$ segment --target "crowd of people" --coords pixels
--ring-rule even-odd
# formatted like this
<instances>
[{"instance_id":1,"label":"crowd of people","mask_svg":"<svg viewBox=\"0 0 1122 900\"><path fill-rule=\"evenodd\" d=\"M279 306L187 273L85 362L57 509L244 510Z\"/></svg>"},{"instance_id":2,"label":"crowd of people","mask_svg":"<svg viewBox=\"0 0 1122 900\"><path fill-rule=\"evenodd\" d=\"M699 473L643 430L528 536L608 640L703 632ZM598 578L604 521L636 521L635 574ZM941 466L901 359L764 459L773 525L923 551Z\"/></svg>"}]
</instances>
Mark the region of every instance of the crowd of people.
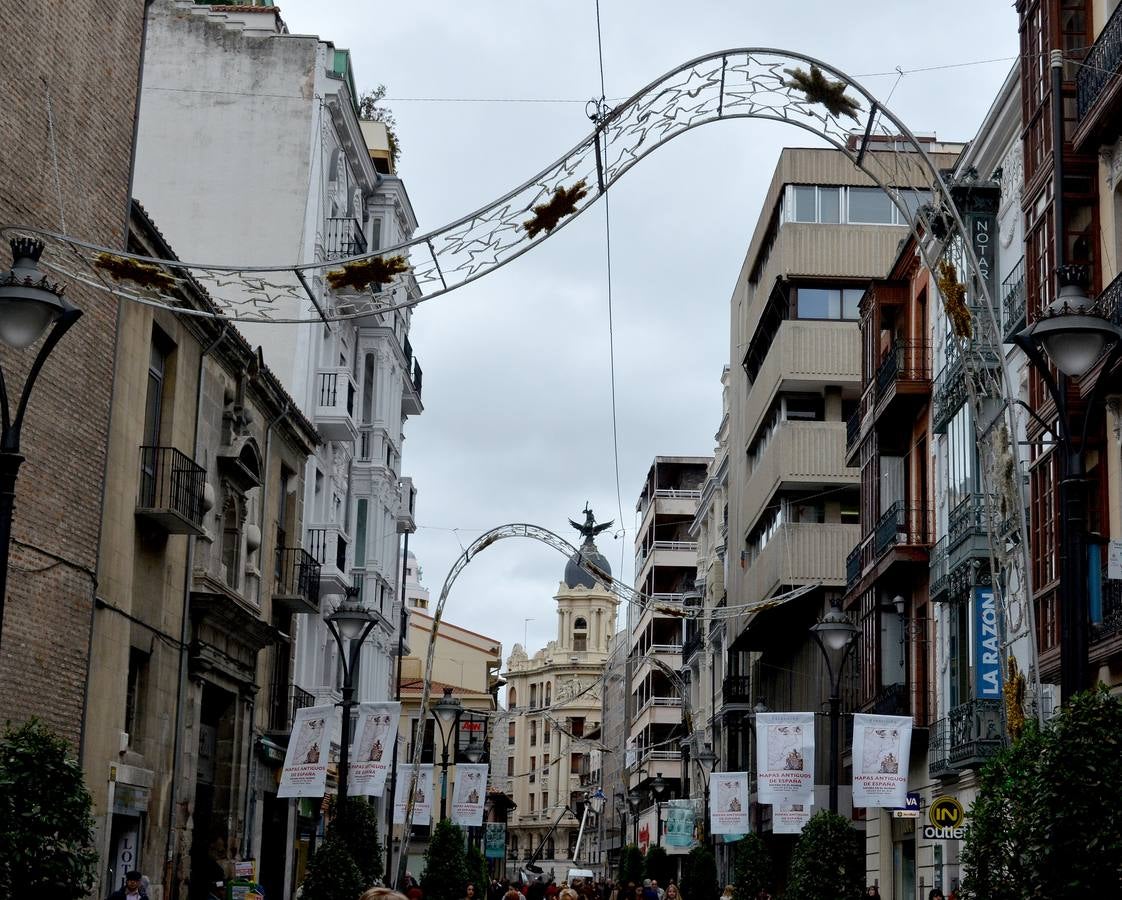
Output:
<instances>
[{"instance_id":1,"label":"crowd of people","mask_svg":"<svg viewBox=\"0 0 1122 900\"><path fill-rule=\"evenodd\" d=\"M527 880L492 880L483 891L471 883L465 885L463 900L686 900L676 882L671 880L664 887L655 879L644 879L639 883L575 879L570 883L566 881L557 882L549 877ZM392 894L387 889L377 888L363 895L363 900L424 900L424 893L420 884L409 874L404 887L404 894ZM771 895L763 891L755 898L736 898L734 888L730 885L725 888L719 900L772 900ZM713 898L698 898L698 900L713 900Z\"/></svg>"}]
</instances>

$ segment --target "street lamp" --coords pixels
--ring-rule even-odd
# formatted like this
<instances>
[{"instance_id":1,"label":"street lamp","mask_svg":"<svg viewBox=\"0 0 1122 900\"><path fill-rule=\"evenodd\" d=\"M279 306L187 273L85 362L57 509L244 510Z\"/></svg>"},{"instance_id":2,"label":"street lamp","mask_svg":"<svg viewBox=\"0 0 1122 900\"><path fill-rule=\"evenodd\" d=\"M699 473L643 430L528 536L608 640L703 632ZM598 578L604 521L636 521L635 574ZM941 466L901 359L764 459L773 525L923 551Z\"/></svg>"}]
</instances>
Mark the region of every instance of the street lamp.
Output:
<instances>
[{"instance_id":1,"label":"street lamp","mask_svg":"<svg viewBox=\"0 0 1122 900\"><path fill-rule=\"evenodd\" d=\"M656 844L661 847L661 797L667 788L660 772L656 772L656 776L651 783L651 788L655 796L656 812Z\"/></svg>"},{"instance_id":2,"label":"street lamp","mask_svg":"<svg viewBox=\"0 0 1122 900\"><path fill-rule=\"evenodd\" d=\"M830 610L810 631L821 649L825 658L831 685L829 718L830 722L829 803L830 811L836 813L838 808L838 773L840 706L840 683L841 673L858 631L857 627L843 614L835 601Z\"/></svg>"},{"instance_id":3,"label":"street lamp","mask_svg":"<svg viewBox=\"0 0 1122 900\"><path fill-rule=\"evenodd\" d=\"M1076 441L1067 400L1069 378L1082 378L1105 352L1107 358L1101 371L1106 375L1122 354L1122 329L1086 296L1087 268L1068 265L1057 269L1059 289L1057 297L1034 323L1013 337L1013 341L1024 351L1055 403L1058 426L1055 437L1063 453L1060 459L1060 506L1061 556L1058 594L1061 622L1061 691L1064 702L1088 686L1088 632L1086 559L1087 497L1084 451L1091 421L1106 377L1100 375L1087 401ZM1051 372L1049 361L1062 373L1058 379Z\"/></svg>"},{"instance_id":4,"label":"street lamp","mask_svg":"<svg viewBox=\"0 0 1122 900\"><path fill-rule=\"evenodd\" d=\"M16 482L20 466L24 459L20 449L21 431L30 395L45 362L57 343L83 313L63 298L64 287L49 281L37 266L45 245L40 241L28 238L15 238L10 241L13 261L12 269L0 276L0 342L15 350L27 349L46 334L46 338L31 364L13 416L4 375L0 369L0 500L0 636L2 631Z\"/></svg>"},{"instance_id":5,"label":"street lamp","mask_svg":"<svg viewBox=\"0 0 1122 900\"><path fill-rule=\"evenodd\" d=\"M358 602L358 587L347 587L343 600L339 605L326 619L327 627L338 645L343 671L342 698L341 705L342 713L338 789L337 814L339 821L343 821L349 788L349 758L351 739L351 713L356 705L354 679L360 659L362 645L376 621L373 615Z\"/></svg>"},{"instance_id":6,"label":"street lamp","mask_svg":"<svg viewBox=\"0 0 1122 900\"><path fill-rule=\"evenodd\" d=\"M461 700L452 697L452 687L444 687L442 698L433 705L431 710L439 728L442 742L441 781L441 793L440 816L441 820L446 819L447 793L447 784L449 760L449 745L462 709Z\"/></svg>"},{"instance_id":7,"label":"street lamp","mask_svg":"<svg viewBox=\"0 0 1122 900\"><path fill-rule=\"evenodd\" d=\"M704 830L706 844L711 844L711 837L709 829L710 803L710 777L717 761L717 757L711 743L707 742L693 755L701 770L704 787Z\"/></svg>"},{"instance_id":8,"label":"street lamp","mask_svg":"<svg viewBox=\"0 0 1122 900\"><path fill-rule=\"evenodd\" d=\"M619 819L619 835L618 848L621 854L626 838L626 821L628 806L628 801L624 794L620 793L614 793L614 799L616 812Z\"/></svg>"},{"instance_id":9,"label":"street lamp","mask_svg":"<svg viewBox=\"0 0 1122 900\"><path fill-rule=\"evenodd\" d=\"M633 837L632 845L638 846L638 814L640 807L641 799L641 795L638 788L633 788L628 791L627 800L632 815Z\"/></svg>"}]
</instances>

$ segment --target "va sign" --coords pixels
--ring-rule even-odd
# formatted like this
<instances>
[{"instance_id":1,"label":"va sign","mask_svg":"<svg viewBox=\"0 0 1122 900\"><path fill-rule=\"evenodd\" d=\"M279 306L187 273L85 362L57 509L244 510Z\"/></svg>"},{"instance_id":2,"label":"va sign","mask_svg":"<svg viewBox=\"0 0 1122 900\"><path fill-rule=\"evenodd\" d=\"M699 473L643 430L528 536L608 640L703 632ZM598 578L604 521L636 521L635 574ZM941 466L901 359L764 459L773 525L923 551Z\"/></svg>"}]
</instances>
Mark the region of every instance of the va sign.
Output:
<instances>
[{"instance_id":1,"label":"va sign","mask_svg":"<svg viewBox=\"0 0 1122 900\"><path fill-rule=\"evenodd\" d=\"M992 587L975 587L974 591L975 623L974 659L975 675L975 698L980 699L1002 699L1002 667L999 628L999 616Z\"/></svg>"}]
</instances>

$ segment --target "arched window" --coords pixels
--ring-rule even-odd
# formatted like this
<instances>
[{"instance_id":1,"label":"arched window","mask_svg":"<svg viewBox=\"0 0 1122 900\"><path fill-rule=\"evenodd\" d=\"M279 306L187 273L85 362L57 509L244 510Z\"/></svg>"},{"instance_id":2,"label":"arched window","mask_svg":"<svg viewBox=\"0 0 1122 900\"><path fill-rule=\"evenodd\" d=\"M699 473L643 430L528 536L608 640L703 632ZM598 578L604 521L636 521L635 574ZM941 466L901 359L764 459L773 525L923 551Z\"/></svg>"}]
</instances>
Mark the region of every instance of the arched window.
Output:
<instances>
[{"instance_id":1,"label":"arched window","mask_svg":"<svg viewBox=\"0 0 1122 900\"><path fill-rule=\"evenodd\" d=\"M574 621L573 632L573 649L578 652L587 650L587 643L588 629L586 620L583 618L578 618Z\"/></svg>"},{"instance_id":2,"label":"arched window","mask_svg":"<svg viewBox=\"0 0 1122 900\"><path fill-rule=\"evenodd\" d=\"M515 686L510 686L508 689L508 708L512 710L517 708L517 692Z\"/></svg>"}]
</instances>

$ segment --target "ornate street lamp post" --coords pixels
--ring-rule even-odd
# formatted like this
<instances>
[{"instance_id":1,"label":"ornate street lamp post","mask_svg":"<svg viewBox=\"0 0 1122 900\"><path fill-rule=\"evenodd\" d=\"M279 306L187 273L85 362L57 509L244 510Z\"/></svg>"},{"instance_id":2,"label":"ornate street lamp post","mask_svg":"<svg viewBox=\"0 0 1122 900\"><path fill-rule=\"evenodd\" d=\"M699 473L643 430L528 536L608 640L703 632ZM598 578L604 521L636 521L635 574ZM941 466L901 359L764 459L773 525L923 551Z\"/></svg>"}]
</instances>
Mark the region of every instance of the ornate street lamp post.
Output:
<instances>
[{"instance_id":1,"label":"ornate street lamp post","mask_svg":"<svg viewBox=\"0 0 1122 900\"><path fill-rule=\"evenodd\" d=\"M850 649L854 644L858 629L842 612L835 602L830 611L810 630L823 653L827 666L831 689L829 698L830 742L829 783L829 811L836 813L838 809L838 771L840 716L840 690L841 674Z\"/></svg>"},{"instance_id":2,"label":"ornate street lamp post","mask_svg":"<svg viewBox=\"0 0 1122 900\"><path fill-rule=\"evenodd\" d=\"M712 839L709 822L710 812L710 777L718 760L711 743L707 742L695 753L694 757L701 770L704 787L704 831L706 844L712 847Z\"/></svg>"},{"instance_id":3,"label":"ornate street lamp post","mask_svg":"<svg viewBox=\"0 0 1122 900\"><path fill-rule=\"evenodd\" d=\"M12 269L0 276L0 343L14 350L25 350L47 335L31 365L13 413L4 374L0 368L0 637L2 631L16 482L20 466L24 459L20 447L21 432L29 398L44 364L57 344L83 313L63 298L63 287L48 280L37 265L44 248L43 242L27 238L17 238L10 241L13 261Z\"/></svg>"},{"instance_id":4,"label":"ornate street lamp post","mask_svg":"<svg viewBox=\"0 0 1122 900\"><path fill-rule=\"evenodd\" d=\"M445 687L442 698L433 705L431 710L440 732L442 744L440 817L443 821L446 817L449 756L449 745L462 710L462 705L460 700L452 696L452 687Z\"/></svg>"},{"instance_id":5,"label":"ornate street lamp post","mask_svg":"<svg viewBox=\"0 0 1122 900\"><path fill-rule=\"evenodd\" d=\"M1074 694L1088 688L1089 627L1088 622L1086 557L1087 507L1087 484L1085 474L1085 447L1091 421L1096 412L1106 376L1122 354L1122 327L1106 314L1086 296L1087 270L1081 266L1061 266L1057 273L1059 288L1057 297L1033 323L1013 338L1029 359L1056 405L1056 439L1060 446L1060 515L1061 549L1058 596L1060 610L1061 688L1063 702L1067 702ZM1086 405L1079 430L1073 429L1067 401L1069 378L1082 378L1105 353L1107 358ZM1054 378L1049 362L1061 373Z\"/></svg>"},{"instance_id":6,"label":"ornate street lamp post","mask_svg":"<svg viewBox=\"0 0 1122 900\"><path fill-rule=\"evenodd\" d=\"M338 819L343 822L349 787L349 759L351 739L351 713L356 705L354 678L358 668L363 643L376 622L375 617L357 601L358 588L348 587L342 603L326 619L326 623L339 648L343 671L342 698L341 706L342 714L338 779Z\"/></svg>"}]
</instances>

